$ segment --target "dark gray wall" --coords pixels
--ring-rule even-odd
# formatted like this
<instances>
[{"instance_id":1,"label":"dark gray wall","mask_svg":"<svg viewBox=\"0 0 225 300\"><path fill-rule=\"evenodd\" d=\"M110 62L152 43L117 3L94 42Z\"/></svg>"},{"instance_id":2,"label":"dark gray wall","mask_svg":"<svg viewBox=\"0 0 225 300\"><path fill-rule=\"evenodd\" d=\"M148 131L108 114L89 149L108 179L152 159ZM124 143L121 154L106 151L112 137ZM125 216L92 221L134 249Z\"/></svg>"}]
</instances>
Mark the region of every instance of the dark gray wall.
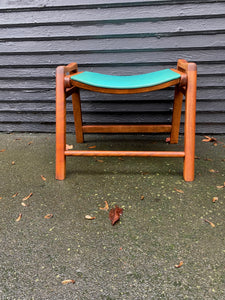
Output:
<instances>
[{"instance_id":1,"label":"dark gray wall","mask_svg":"<svg viewBox=\"0 0 225 300\"><path fill-rule=\"evenodd\" d=\"M0 0L0 131L20 131L53 132L55 128L55 83L54 76L56 66L74 61L78 62L80 70L90 70L103 73L127 75L147 72L175 66L178 58L183 58L198 63L197 124L197 133L225 133L225 1L197 0L160 0L145 1L137 0L38 0ZM168 122L171 118L171 114L173 91L168 90L130 96L124 95L120 96L99 94L86 91L82 93L84 116L84 121L89 123L132 122L144 123L150 121L155 123ZM73 131L72 105L68 101L68 131Z\"/></svg>"}]
</instances>

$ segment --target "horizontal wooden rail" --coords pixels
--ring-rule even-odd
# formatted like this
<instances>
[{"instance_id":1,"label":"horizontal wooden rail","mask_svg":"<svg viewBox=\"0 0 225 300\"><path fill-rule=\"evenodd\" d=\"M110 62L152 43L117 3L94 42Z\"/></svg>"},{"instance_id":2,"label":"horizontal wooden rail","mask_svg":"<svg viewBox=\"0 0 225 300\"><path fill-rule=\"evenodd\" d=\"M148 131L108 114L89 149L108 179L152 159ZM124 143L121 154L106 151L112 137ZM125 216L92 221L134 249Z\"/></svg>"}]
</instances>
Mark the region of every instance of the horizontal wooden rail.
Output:
<instances>
[{"instance_id":1,"label":"horizontal wooden rail","mask_svg":"<svg viewBox=\"0 0 225 300\"><path fill-rule=\"evenodd\" d=\"M93 150L67 150L63 153L67 156L120 156L139 157L183 157L185 156L185 152L181 151L105 151L99 150L101 151Z\"/></svg>"},{"instance_id":2,"label":"horizontal wooden rail","mask_svg":"<svg viewBox=\"0 0 225 300\"><path fill-rule=\"evenodd\" d=\"M171 132L172 125L133 125L133 123L131 127L131 125L86 125L82 126L83 132L86 133L154 133L160 133Z\"/></svg>"}]
</instances>

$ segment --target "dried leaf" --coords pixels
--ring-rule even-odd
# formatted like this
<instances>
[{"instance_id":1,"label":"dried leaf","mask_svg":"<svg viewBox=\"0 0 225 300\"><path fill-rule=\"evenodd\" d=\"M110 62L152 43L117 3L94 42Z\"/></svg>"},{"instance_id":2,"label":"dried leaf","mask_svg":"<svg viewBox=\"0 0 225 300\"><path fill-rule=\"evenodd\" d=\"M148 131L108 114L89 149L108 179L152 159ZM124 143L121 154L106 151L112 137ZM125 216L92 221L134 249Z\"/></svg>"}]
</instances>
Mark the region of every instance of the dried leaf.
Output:
<instances>
[{"instance_id":1,"label":"dried leaf","mask_svg":"<svg viewBox=\"0 0 225 300\"><path fill-rule=\"evenodd\" d=\"M72 150L73 149L73 145L66 144L66 150Z\"/></svg>"},{"instance_id":2,"label":"dried leaf","mask_svg":"<svg viewBox=\"0 0 225 300\"><path fill-rule=\"evenodd\" d=\"M101 208L103 207L98 208L101 210L108 211L109 207L108 202L107 201L103 201L105 202L105 207Z\"/></svg>"},{"instance_id":3,"label":"dried leaf","mask_svg":"<svg viewBox=\"0 0 225 300\"><path fill-rule=\"evenodd\" d=\"M97 218L89 215L87 215L86 214L85 219L89 220L93 220Z\"/></svg>"},{"instance_id":4,"label":"dried leaf","mask_svg":"<svg viewBox=\"0 0 225 300\"><path fill-rule=\"evenodd\" d=\"M0 152L2 152L6 151L6 149L1 149Z\"/></svg>"},{"instance_id":5,"label":"dried leaf","mask_svg":"<svg viewBox=\"0 0 225 300\"><path fill-rule=\"evenodd\" d=\"M197 156L194 156L196 157L194 158L199 160L201 158Z\"/></svg>"},{"instance_id":6,"label":"dried leaf","mask_svg":"<svg viewBox=\"0 0 225 300\"><path fill-rule=\"evenodd\" d=\"M29 144L27 145L31 145L33 142L33 141L31 141L27 143Z\"/></svg>"},{"instance_id":7,"label":"dried leaf","mask_svg":"<svg viewBox=\"0 0 225 300\"><path fill-rule=\"evenodd\" d=\"M13 162L10 164L15 165L15 161L11 161Z\"/></svg>"},{"instance_id":8,"label":"dried leaf","mask_svg":"<svg viewBox=\"0 0 225 300\"><path fill-rule=\"evenodd\" d=\"M118 157L119 160L124 161L124 158L120 157Z\"/></svg>"},{"instance_id":9,"label":"dried leaf","mask_svg":"<svg viewBox=\"0 0 225 300\"><path fill-rule=\"evenodd\" d=\"M16 220L16 222L19 222L21 220L22 216L21 212Z\"/></svg>"},{"instance_id":10,"label":"dried leaf","mask_svg":"<svg viewBox=\"0 0 225 300\"><path fill-rule=\"evenodd\" d=\"M206 219L205 218L205 222L209 223L212 227L215 227L215 224L210 221Z\"/></svg>"},{"instance_id":11,"label":"dried leaf","mask_svg":"<svg viewBox=\"0 0 225 300\"><path fill-rule=\"evenodd\" d=\"M88 149L93 149L97 147L95 146L94 144L93 146L89 146Z\"/></svg>"},{"instance_id":12,"label":"dried leaf","mask_svg":"<svg viewBox=\"0 0 225 300\"><path fill-rule=\"evenodd\" d=\"M217 188L221 189L225 187L225 183L224 181L224 185L220 186L217 186Z\"/></svg>"},{"instance_id":13,"label":"dried leaf","mask_svg":"<svg viewBox=\"0 0 225 300\"><path fill-rule=\"evenodd\" d=\"M16 193L11 197L14 198L18 195L18 192Z\"/></svg>"},{"instance_id":14,"label":"dried leaf","mask_svg":"<svg viewBox=\"0 0 225 300\"><path fill-rule=\"evenodd\" d=\"M105 161L98 159L95 160L98 162L103 163Z\"/></svg>"},{"instance_id":15,"label":"dried leaf","mask_svg":"<svg viewBox=\"0 0 225 300\"><path fill-rule=\"evenodd\" d=\"M112 208L109 212L109 219L111 220L111 224L114 225L120 218L120 217L123 213L123 209L118 207L119 206L115 206L115 208Z\"/></svg>"},{"instance_id":16,"label":"dried leaf","mask_svg":"<svg viewBox=\"0 0 225 300\"><path fill-rule=\"evenodd\" d=\"M179 261L181 262L177 265L175 265L175 268L179 268L183 265L183 261Z\"/></svg>"},{"instance_id":17,"label":"dried leaf","mask_svg":"<svg viewBox=\"0 0 225 300\"><path fill-rule=\"evenodd\" d=\"M214 204L217 200L218 202L218 197L213 197L212 201Z\"/></svg>"},{"instance_id":18,"label":"dried leaf","mask_svg":"<svg viewBox=\"0 0 225 300\"><path fill-rule=\"evenodd\" d=\"M30 194L22 199L24 201L28 200L33 194L32 191Z\"/></svg>"},{"instance_id":19,"label":"dried leaf","mask_svg":"<svg viewBox=\"0 0 225 300\"><path fill-rule=\"evenodd\" d=\"M204 161L212 161L212 159L208 158L204 158Z\"/></svg>"},{"instance_id":20,"label":"dried leaf","mask_svg":"<svg viewBox=\"0 0 225 300\"><path fill-rule=\"evenodd\" d=\"M43 218L48 219L49 219L53 218L53 214L48 214Z\"/></svg>"},{"instance_id":21,"label":"dried leaf","mask_svg":"<svg viewBox=\"0 0 225 300\"><path fill-rule=\"evenodd\" d=\"M174 190L180 193L184 193L184 191L176 188L174 188Z\"/></svg>"},{"instance_id":22,"label":"dried leaf","mask_svg":"<svg viewBox=\"0 0 225 300\"><path fill-rule=\"evenodd\" d=\"M28 207L30 205L23 202L20 204L25 207Z\"/></svg>"},{"instance_id":23,"label":"dried leaf","mask_svg":"<svg viewBox=\"0 0 225 300\"><path fill-rule=\"evenodd\" d=\"M209 172L214 173L219 173L219 171L212 169L210 169Z\"/></svg>"},{"instance_id":24,"label":"dried leaf","mask_svg":"<svg viewBox=\"0 0 225 300\"><path fill-rule=\"evenodd\" d=\"M141 197L141 200L145 199L144 198L143 194Z\"/></svg>"},{"instance_id":25,"label":"dried leaf","mask_svg":"<svg viewBox=\"0 0 225 300\"><path fill-rule=\"evenodd\" d=\"M201 141L205 142L213 142L217 143L217 141L214 137L204 136L206 138Z\"/></svg>"},{"instance_id":26,"label":"dried leaf","mask_svg":"<svg viewBox=\"0 0 225 300\"><path fill-rule=\"evenodd\" d=\"M165 143L170 143L171 138L169 137L167 137L165 141L167 142Z\"/></svg>"},{"instance_id":27,"label":"dried leaf","mask_svg":"<svg viewBox=\"0 0 225 300\"><path fill-rule=\"evenodd\" d=\"M41 176L42 180L45 181L46 181L46 179L42 174Z\"/></svg>"},{"instance_id":28,"label":"dried leaf","mask_svg":"<svg viewBox=\"0 0 225 300\"><path fill-rule=\"evenodd\" d=\"M70 283L74 284L75 282L75 280L69 279L70 280L66 280L62 281L62 284L65 285Z\"/></svg>"},{"instance_id":29,"label":"dried leaf","mask_svg":"<svg viewBox=\"0 0 225 300\"><path fill-rule=\"evenodd\" d=\"M3 197L0 197L0 201L2 198Z\"/></svg>"}]
</instances>

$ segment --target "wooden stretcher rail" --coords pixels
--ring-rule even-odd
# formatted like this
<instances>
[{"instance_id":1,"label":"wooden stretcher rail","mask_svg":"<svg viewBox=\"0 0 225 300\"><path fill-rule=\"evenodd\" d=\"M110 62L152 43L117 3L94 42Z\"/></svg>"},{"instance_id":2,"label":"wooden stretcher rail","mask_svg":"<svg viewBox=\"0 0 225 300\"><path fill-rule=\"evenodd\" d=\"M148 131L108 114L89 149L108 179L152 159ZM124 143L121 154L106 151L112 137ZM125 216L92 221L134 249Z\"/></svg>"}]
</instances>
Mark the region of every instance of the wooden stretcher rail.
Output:
<instances>
[{"instance_id":1,"label":"wooden stretcher rail","mask_svg":"<svg viewBox=\"0 0 225 300\"><path fill-rule=\"evenodd\" d=\"M116 156L143 157L184 157L185 153L182 151L107 151L79 150L67 150L63 153L67 156Z\"/></svg>"},{"instance_id":2,"label":"wooden stretcher rail","mask_svg":"<svg viewBox=\"0 0 225 300\"><path fill-rule=\"evenodd\" d=\"M170 125L131 125L133 126L127 125L83 125L82 128L84 133L154 133L152 132L160 133L171 132L172 126Z\"/></svg>"}]
</instances>

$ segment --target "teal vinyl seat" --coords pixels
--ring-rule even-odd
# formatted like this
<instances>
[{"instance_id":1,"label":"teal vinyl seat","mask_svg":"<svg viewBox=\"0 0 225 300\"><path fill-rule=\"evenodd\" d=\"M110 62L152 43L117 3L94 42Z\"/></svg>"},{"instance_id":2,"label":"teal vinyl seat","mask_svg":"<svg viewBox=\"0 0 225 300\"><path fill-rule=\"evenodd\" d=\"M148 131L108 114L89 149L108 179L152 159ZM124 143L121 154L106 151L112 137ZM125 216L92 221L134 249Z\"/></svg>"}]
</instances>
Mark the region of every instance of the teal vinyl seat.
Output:
<instances>
[{"instance_id":1,"label":"teal vinyl seat","mask_svg":"<svg viewBox=\"0 0 225 300\"><path fill-rule=\"evenodd\" d=\"M71 75L71 80L73 80L87 85L104 88L113 89L135 89L149 87L154 86L168 82L180 78L181 76L179 73L175 72L170 69L165 69L159 71L143 74L126 76L122 76L108 75L97 73L85 71L72 76Z\"/></svg>"}]
</instances>

